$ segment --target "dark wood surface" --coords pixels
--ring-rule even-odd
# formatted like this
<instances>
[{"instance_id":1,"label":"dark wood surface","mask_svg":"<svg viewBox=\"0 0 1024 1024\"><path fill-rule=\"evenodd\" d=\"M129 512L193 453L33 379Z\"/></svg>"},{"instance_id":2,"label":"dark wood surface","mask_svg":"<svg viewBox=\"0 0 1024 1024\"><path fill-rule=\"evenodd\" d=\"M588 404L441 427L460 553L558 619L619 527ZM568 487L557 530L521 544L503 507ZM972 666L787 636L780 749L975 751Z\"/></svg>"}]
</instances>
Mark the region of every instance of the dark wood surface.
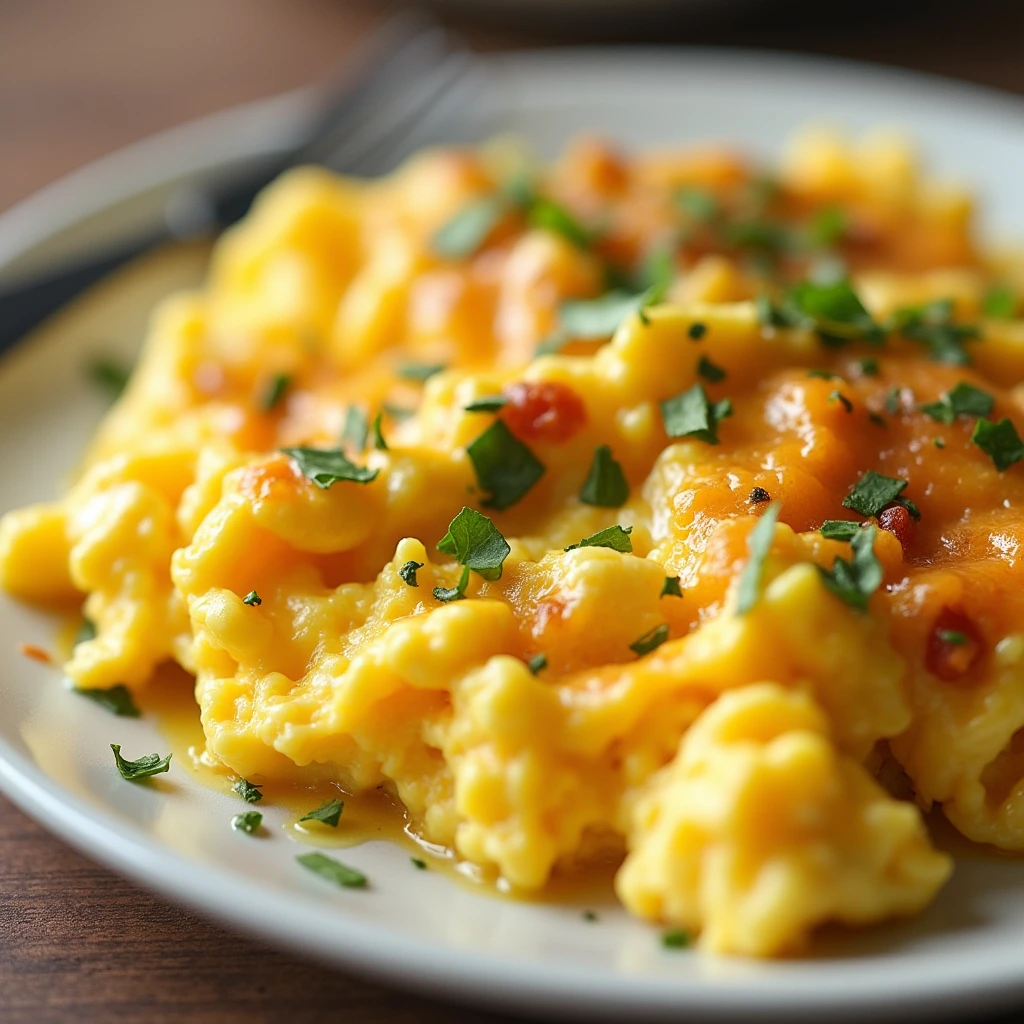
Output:
<instances>
[{"instance_id":1,"label":"dark wood surface","mask_svg":"<svg viewBox=\"0 0 1024 1024\"><path fill-rule=\"evenodd\" d=\"M0 210L75 167L152 132L234 103L271 94L321 78L362 39L383 12L377 1L353 7L336 0L0 0ZM0 797L0 1020L7 1022L233 1022L346 1020L350 1024L471 1021L498 1024L507 1018L443 1006L353 979L241 938L140 890L71 851ZM886 62L952 75L1024 93L1024 1L975 0L972 4L867 0L854 4L747 2L745 11L721 0L697 20L678 10L663 18L629 17L624 21L566 17L556 26L524 21L522 14L484 21L481 0L465 34L483 47L586 40L716 43L818 52Z\"/></svg>"}]
</instances>

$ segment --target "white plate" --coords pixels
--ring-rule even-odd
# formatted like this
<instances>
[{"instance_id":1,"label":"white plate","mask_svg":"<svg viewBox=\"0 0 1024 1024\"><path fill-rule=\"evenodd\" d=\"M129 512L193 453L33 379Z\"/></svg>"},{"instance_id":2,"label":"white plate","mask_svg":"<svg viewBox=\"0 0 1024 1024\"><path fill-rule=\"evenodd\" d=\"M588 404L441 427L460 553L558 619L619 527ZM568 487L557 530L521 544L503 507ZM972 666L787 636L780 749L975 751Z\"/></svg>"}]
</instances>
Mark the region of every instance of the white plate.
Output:
<instances>
[{"instance_id":1,"label":"white plate","mask_svg":"<svg viewBox=\"0 0 1024 1024\"><path fill-rule=\"evenodd\" d=\"M595 925L582 920L579 908L481 898L437 873L411 871L406 851L375 842L344 854L373 878L369 891L333 891L293 864L298 848L281 828L284 812L267 807L271 836L257 842L227 827L239 801L201 786L177 763L161 788L127 785L113 772L108 742L122 742L130 757L167 747L152 722L117 719L65 691L56 673L17 654L18 640L53 648L53 618L3 598L0 611L0 785L11 798L55 833L121 872L222 919L325 960L447 998L596 1018L779 1019L864 1018L884 1012L954 1014L1024 996L1024 861L965 859L933 907L917 920L853 934L828 933L814 959L774 963L708 958L660 949L656 933L608 905ZM596 130L637 145L692 138L728 138L769 156L789 130L808 120L827 120L856 130L880 123L903 125L919 138L938 170L976 182L1002 233L1024 237L1024 192L1018 182L1024 159L1024 107L985 90L904 74L837 63L719 51L576 51L494 57L495 85L484 121L520 132L548 154L575 131ZM158 266L150 276L129 274L116 317L104 292L87 298L72 331L59 317L34 340L0 362L0 472L4 509L52 496L58 480L72 469L103 407L80 372L87 352L134 349L143 331L146 310L166 289L199 279L201 259ZM270 151L267 143L302 120L304 98L290 96L207 119L131 148L59 183L0 218L0 273L16 274L66 251L87 248L112 228L153 219L170 185Z\"/></svg>"}]
</instances>

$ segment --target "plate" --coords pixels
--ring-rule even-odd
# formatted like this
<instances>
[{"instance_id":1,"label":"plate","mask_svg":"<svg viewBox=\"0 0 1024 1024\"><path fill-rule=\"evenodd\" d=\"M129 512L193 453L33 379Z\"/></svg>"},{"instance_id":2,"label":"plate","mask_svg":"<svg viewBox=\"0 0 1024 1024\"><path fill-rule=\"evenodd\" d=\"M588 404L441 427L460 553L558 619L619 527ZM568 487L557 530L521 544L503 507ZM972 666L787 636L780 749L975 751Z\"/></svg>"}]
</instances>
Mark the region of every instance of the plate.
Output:
<instances>
[{"instance_id":1,"label":"plate","mask_svg":"<svg viewBox=\"0 0 1024 1024\"><path fill-rule=\"evenodd\" d=\"M53 649L58 619L5 598L0 606L0 786L18 805L63 839L132 878L224 921L334 964L447 999L594 1019L632 1018L781 1021L867 1018L883 1013L951 1015L1024 997L1024 861L963 851L954 880L921 918L860 932L825 931L812 957L769 964L661 949L656 931L630 919L607 896L585 902L600 920L585 921L579 899L561 905L487 898L439 872L411 870L407 849L377 841L346 851L344 858L372 878L367 891L334 891L294 864L302 849L285 826L285 809L261 806L269 828L258 842L229 828L239 800L202 784L180 762L154 786L129 786L114 773L108 743L120 742L130 758L168 746L152 719L122 720L67 692L56 671L19 655L19 641ZM939 173L974 181L984 201L988 234L1024 237L1024 193L1018 179L1024 160L1024 108L1015 100L981 89L893 71L809 59L725 51L576 51L512 54L488 59L489 83L476 116L462 121L450 142L496 128L521 134L547 155L576 131L599 131L632 146L711 138L733 141L769 157L788 133L803 122L828 121L855 131L882 123L911 130ZM72 471L104 406L81 370L90 354L135 351L150 307L164 292L200 280L205 251L187 248L156 255L95 290L0 361L0 473L3 509L54 496L57 482ZM0 273L12 277L157 218L171 189L271 154L270 141L299 130L309 97L296 94L214 116L144 142L73 175L0 217Z\"/></svg>"}]
</instances>

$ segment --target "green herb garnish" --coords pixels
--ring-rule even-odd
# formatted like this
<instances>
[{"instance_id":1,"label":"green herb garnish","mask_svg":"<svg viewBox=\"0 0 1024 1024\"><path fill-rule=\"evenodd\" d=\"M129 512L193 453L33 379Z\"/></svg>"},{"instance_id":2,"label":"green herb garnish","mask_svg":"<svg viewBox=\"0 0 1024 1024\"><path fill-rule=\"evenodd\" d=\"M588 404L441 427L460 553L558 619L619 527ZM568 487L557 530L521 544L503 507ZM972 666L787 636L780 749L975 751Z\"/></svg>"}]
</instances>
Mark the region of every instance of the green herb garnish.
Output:
<instances>
[{"instance_id":1,"label":"green herb garnish","mask_svg":"<svg viewBox=\"0 0 1024 1024\"><path fill-rule=\"evenodd\" d=\"M947 425L952 424L956 416L987 416L994 407L995 401L992 395L962 381L941 397L939 401L920 405L918 409L932 418Z\"/></svg>"},{"instance_id":2,"label":"green herb garnish","mask_svg":"<svg viewBox=\"0 0 1024 1024\"><path fill-rule=\"evenodd\" d=\"M231 821L232 828L250 835L256 832L261 825L263 817L261 813L257 811L246 811L234 816Z\"/></svg>"},{"instance_id":3,"label":"green herb garnish","mask_svg":"<svg viewBox=\"0 0 1024 1024\"><path fill-rule=\"evenodd\" d=\"M347 866L332 858L317 852L312 852L295 857L297 862L312 872L340 887L351 888L363 888L367 886L367 877L357 870Z\"/></svg>"},{"instance_id":4,"label":"green herb garnish","mask_svg":"<svg viewBox=\"0 0 1024 1024\"><path fill-rule=\"evenodd\" d=\"M850 541L864 526L859 522L843 520L827 520L822 523L819 533L825 538L842 541Z\"/></svg>"},{"instance_id":5,"label":"green herb garnish","mask_svg":"<svg viewBox=\"0 0 1024 1024\"><path fill-rule=\"evenodd\" d=\"M495 581L501 578L503 562L511 550L505 538L488 517L468 507L464 507L450 523L448 532L437 545L438 550L446 554L453 555L460 564L476 572L486 580Z\"/></svg>"},{"instance_id":6,"label":"green herb garnish","mask_svg":"<svg viewBox=\"0 0 1024 1024\"><path fill-rule=\"evenodd\" d=\"M852 413L853 409L853 403L837 389L835 389L828 395L829 401L839 401L847 414Z\"/></svg>"},{"instance_id":7,"label":"green herb garnish","mask_svg":"<svg viewBox=\"0 0 1024 1024\"><path fill-rule=\"evenodd\" d=\"M717 197L709 190L693 186L687 186L677 189L673 197L676 207L691 220L698 223L710 223L719 217L721 210Z\"/></svg>"},{"instance_id":8,"label":"green herb garnish","mask_svg":"<svg viewBox=\"0 0 1024 1024\"><path fill-rule=\"evenodd\" d=\"M253 784L243 778L238 778L232 787L232 791L242 798L247 803L257 803L262 800L263 796L261 791L262 785Z\"/></svg>"},{"instance_id":9,"label":"green herb garnish","mask_svg":"<svg viewBox=\"0 0 1024 1024\"><path fill-rule=\"evenodd\" d=\"M260 399L260 410L268 414L280 403L291 384L292 380L291 374L277 374L268 382Z\"/></svg>"},{"instance_id":10,"label":"green herb garnish","mask_svg":"<svg viewBox=\"0 0 1024 1024\"><path fill-rule=\"evenodd\" d=\"M755 606L760 596L764 565L772 544L781 507L780 502L773 502L767 508L747 538L747 544L750 557L741 575L738 589L737 614L745 614Z\"/></svg>"},{"instance_id":11,"label":"green herb garnish","mask_svg":"<svg viewBox=\"0 0 1024 1024\"><path fill-rule=\"evenodd\" d=\"M847 279L837 281L819 282L808 280L796 284L788 291L780 314L784 326L802 327L816 332L827 345L840 345L852 340L860 340L876 343L884 342L884 332L867 311Z\"/></svg>"},{"instance_id":12,"label":"green herb garnish","mask_svg":"<svg viewBox=\"0 0 1024 1024\"><path fill-rule=\"evenodd\" d=\"M464 567L458 582L454 588L446 588L438 586L434 587L432 592L435 599L445 603L463 599L470 579L470 571L468 567Z\"/></svg>"},{"instance_id":13,"label":"green herb garnish","mask_svg":"<svg viewBox=\"0 0 1024 1024\"><path fill-rule=\"evenodd\" d=\"M971 436L971 441L990 456L998 471L1003 472L1012 465L1024 458L1024 445L1013 423L1007 417L996 423L984 418L978 418Z\"/></svg>"},{"instance_id":14,"label":"green herb garnish","mask_svg":"<svg viewBox=\"0 0 1024 1024\"><path fill-rule=\"evenodd\" d=\"M360 467L351 462L340 449L322 449L295 447L280 450L293 460L304 475L319 488L326 489L341 481L348 481L364 484L372 482L378 476L379 470Z\"/></svg>"},{"instance_id":15,"label":"green herb garnish","mask_svg":"<svg viewBox=\"0 0 1024 1024\"><path fill-rule=\"evenodd\" d=\"M702 354L697 365L697 374L712 384L720 382L726 378L727 374L725 370L715 364L704 355Z\"/></svg>"},{"instance_id":16,"label":"green herb garnish","mask_svg":"<svg viewBox=\"0 0 1024 1024\"><path fill-rule=\"evenodd\" d=\"M457 214L433 234L430 244L436 254L449 259L458 259L470 256L480 248L505 213L506 205L500 196L487 196L472 202L462 208Z\"/></svg>"},{"instance_id":17,"label":"green herb garnish","mask_svg":"<svg viewBox=\"0 0 1024 1024\"><path fill-rule=\"evenodd\" d=\"M122 362L109 357L96 357L89 362L87 367L88 372L94 383L107 392L111 400L118 398L127 386L131 375L131 368Z\"/></svg>"},{"instance_id":18,"label":"green herb garnish","mask_svg":"<svg viewBox=\"0 0 1024 1024\"><path fill-rule=\"evenodd\" d=\"M564 548L565 552L585 547L606 547L621 553L631 553L633 549L630 537L633 527L625 527L615 524Z\"/></svg>"},{"instance_id":19,"label":"green herb garnish","mask_svg":"<svg viewBox=\"0 0 1024 1024\"><path fill-rule=\"evenodd\" d=\"M427 864L422 858L411 857L410 860L413 866L419 870L427 870Z\"/></svg>"},{"instance_id":20,"label":"green herb garnish","mask_svg":"<svg viewBox=\"0 0 1024 1024\"><path fill-rule=\"evenodd\" d=\"M544 229L560 235L578 247L585 249L590 247L594 240L594 233L585 228L566 208L552 200L544 197L538 197L533 200L528 212L528 222L533 227Z\"/></svg>"},{"instance_id":21,"label":"green herb garnish","mask_svg":"<svg viewBox=\"0 0 1024 1024\"><path fill-rule=\"evenodd\" d=\"M991 288L984 297L982 305L984 315L989 318L996 319L1013 319L1016 309L1016 297L1012 289L1005 285L998 285Z\"/></svg>"},{"instance_id":22,"label":"green herb garnish","mask_svg":"<svg viewBox=\"0 0 1024 1024\"><path fill-rule=\"evenodd\" d=\"M687 436L696 438L710 444L719 444L717 432L721 420L732 415L732 403L728 398L711 404L702 385L696 384L679 395L661 402L660 406L663 422L668 436L675 438Z\"/></svg>"},{"instance_id":23,"label":"green herb garnish","mask_svg":"<svg viewBox=\"0 0 1024 1024\"><path fill-rule=\"evenodd\" d=\"M969 643L970 638L964 633L958 630L942 629L938 629L937 634L938 638L943 642L952 646L963 646Z\"/></svg>"},{"instance_id":24,"label":"green herb garnish","mask_svg":"<svg viewBox=\"0 0 1024 1024\"><path fill-rule=\"evenodd\" d=\"M93 640L97 634L97 630L94 622L87 617L83 616L82 623L77 631L73 642L75 646Z\"/></svg>"},{"instance_id":25,"label":"green herb garnish","mask_svg":"<svg viewBox=\"0 0 1024 1024\"><path fill-rule=\"evenodd\" d=\"M863 473L849 495L842 500L842 505L855 511L866 517L875 517L888 505L895 503L904 506L916 520L920 518L920 512L913 502L899 497L909 484L905 479L887 477L872 470Z\"/></svg>"},{"instance_id":26,"label":"green herb garnish","mask_svg":"<svg viewBox=\"0 0 1024 1024\"><path fill-rule=\"evenodd\" d=\"M708 328L703 322L695 322L689 325L687 332L689 338L694 341L700 341L707 333Z\"/></svg>"},{"instance_id":27,"label":"green herb garnish","mask_svg":"<svg viewBox=\"0 0 1024 1024\"><path fill-rule=\"evenodd\" d=\"M384 411L382 410L377 413L372 422L371 427L371 432L373 439L373 445L376 450L385 451L389 448L383 435L382 426L382 422Z\"/></svg>"},{"instance_id":28,"label":"green herb garnish","mask_svg":"<svg viewBox=\"0 0 1024 1024\"><path fill-rule=\"evenodd\" d=\"M396 369L396 374L403 379L418 382L424 382L446 369L445 364L427 364L410 362L399 365Z\"/></svg>"},{"instance_id":29,"label":"green herb garnish","mask_svg":"<svg viewBox=\"0 0 1024 1024\"><path fill-rule=\"evenodd\" d=\"M683 596L680 584L680 576L665 577L659 597L670 596L682 597Z\"/></svg>"},{"instance_id":30,"label":"green herb garnish","mask_svg":"<svg viewBox=\"0 0 1024 1024\"><path fill-rule=\"evenodd\" d=\"M168 772L170 761L173 755L169 754L162 758L157 754L146 755L134 761L123 759L120 753L121 748L120 744L110 744L114 757L117 770L123 779L130 781L151 777L158 774Z\"/></svg>"},{"instance_id":31,"label":"green herb garnish","mask_svg":"<svg viewBox=\"0 0 1024 1024\"><path fill-rule=\"evenodd\" d=\"M495 396L485 396L471 402L464 407L465 411L470 412L496 412L501 410L504 406L508 404L508 399L500 394Z\"/></svg>"},{"instance_id":32,"label":"green herb garnish","mask_svg":"<svg viewBox=\"0 0 1024 1024\"><path fill-rule=\"evenodd\" d=\"M299 819L299 822L310 821L316 821L332 827L337 827L344 807L343 801L336 799L330 799L319 807L309 812Z\"/></svg>"},{"instance_id":33,"label":"green herb garnish","mask_svg":"<svg viewBox=\"0 0 1024 1024\"><path fill-rule=\"evenodd\" d=\"M842 239L848 228L848 218L844 210L835 206L829 206L818 211L814 216L808 227L808 238L813 245L824 248L832 247Z\"/></svg>"},{"instance_id":34,"label":"green herb garnish","mask_svg":"<svg viewBox=\"0 0 1024 1024\"><path fill-rule=\"evenodd\" d=\"M611 448L605 444L597 447L588 475L579 494L580 501L591 506L613 508L621 507L629 497L629 486L620 463L614 459Z\"/></svg>"},{"instance_id":35,"label":"green herb garnish","mask_svg":"<svg viewBox=\"0 0 1024 1024\"><path fill-rule=\"evenodd\" d=\"M878 360L872 357L866 357L856 360L856 364L862 376L869 377L876 377L879 373L879 365Z\"/></svg>"},{"instance_id":36,"label":"green herb garnish","mask_svg":"<svg viewBox=\"0 0 1024 1024\"><path fill-rule=\"evenodd\" d=\"M529 671L535 676L548 666L548 659L544 653L539 653L530 658L527 664Z\"/></svg>"},{"instance_id":37,"label":"green herb garnish","mask_svg":"<svg viewBox=\"0 0 1024 1024\"><path fill-rule=\"evenodd\" d=\"M537 482L545 472L545 468L529 448L514 436L502 420L497 419L467 447L466 451L473 465L479 486L489 495L483 502L484 506L501 510L509 508L521 499Z\"/></svg>"},{"instance_id":38,"label":"green herb garnish","mask_svg":"<svg viewBox=\"0 0 1024 1024\"><path fill-rule=\"evenodd\" d=\"M262 604L262 600L258 593L254 590L252 590L242 599L242 603L248 606L258 606Z\"/></svg>"},{"instance_id":39,"label":"green herb garnish","mask_svg":"<svg viewBox=\"0 0 1024 1024\"><path fill-rule=\"evenodd\" d=\"M833 380L840 379L838 375L830 371L816 368L812 368L807 371L806 376L813 379Z\"/></svg>"},{"instance_id":40,"label":"green herb garnish","mask_svg":"<svg viewBox=\"0 0 1024 1024\"><path fill-rule=\"evenodd\" d=\"M369 425L364 412L360 407L354 405L348 407L342 437L342 443L350 446L358 454L363 453L366 447L369 431Z\"/></svg>"},{"instance_id":41,"label":"green herb garnish","mask_svg":"<svg viewBox=\"0 0 1024 1024\"><path fill-rule=\"evenodd\" d=\"M849 562L837 556L830 572L817 567L823 582L830 591L853 607L860 609L866 609L870 597L881 584L883 577L882 566L874 554L873 547L877 529L873 526L866 526L855 533L850 540L854 558Z\"/></svg>"},{"instance_id":42,"label":"green herb garnish","mask_svg":"<svg viewBox=\"0 0 1024 1024\"><path fill-rule=\"evenodd\" d=\"M954 304L951 298L933 301L920 306L897 310L886 325L906 338L920 342L928 346L932 360L955 365L968 365L971 359L963 344L980 336L978 328L972 325L958 324L953 321Z\"/></svg>"},{"instance_id":43,"label":"green herb garnish","mask_svg":"<svg viewBox=\"0 0 1024 1024\"><path fill-rule=\"evenodd\" d=\"M630 649L634 651L640 657L644 656L663 644L669 637L669 626L664 623L648 631L637 640L629 645Z\"/></svg>"},{"instance_id":44,"label":"green herb garnish","mask_svg":"<svg viewBox=\"0 0 1024 1024\"><path fill-rule=\"evenodd\" d=\"M678 949L685 948L691 945L692 939L689 933L681 929L671 929L663 933L661 937L661 942L662 946L668 949Z\"/></svg>"},{"instance_id":45,"label":"green herb garnish","mask_svg":"<svg viewBox=\"0 0 1024 1024\"><path fill-rule=\"evenodd\" d=\"M423 568L424 564L413 560L409 560L398 569L398 573L401 579L410 587L418 587L416 574L419 569Z\"/></svg>"},{"instance_id":46,"label":"green herb garnish","mask_svg":"<svg viewBox=\"0 0 1024 1024\"><path fill-rule=\"evenodd\" d=\"M129 690L122 684L117 684L109 688L74 688L74 692L98 704L106 710L119 717L137 718L141 717L141 712L135 704Z\"/></svg>"}]
</instances>

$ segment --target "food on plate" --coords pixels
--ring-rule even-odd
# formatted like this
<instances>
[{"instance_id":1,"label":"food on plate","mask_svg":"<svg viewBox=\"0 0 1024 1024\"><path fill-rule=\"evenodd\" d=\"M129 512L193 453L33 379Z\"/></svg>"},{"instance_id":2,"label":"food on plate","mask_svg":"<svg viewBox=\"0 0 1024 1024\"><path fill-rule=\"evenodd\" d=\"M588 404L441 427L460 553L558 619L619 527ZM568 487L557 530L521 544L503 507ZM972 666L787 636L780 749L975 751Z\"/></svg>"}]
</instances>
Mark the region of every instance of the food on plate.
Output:
<instances>
[{"instance_id":1,"label":"food on plate","mask_svg":"<svg viewBox=\"0 0 1024 1024\"><path fill-rule=\"evenodd\" d=\"M79 477L62 500L11 512L0 522L0 581L15 596L55 607L80 600L89 626L64 669L75 685L123 715L169 659L194 674L208 756L237 776L250 803L270 781L332 782L351 794L386 787L424 838L531 891L613 849L623 854L615 890L630 912L667 928L665 944L766 957L800 950L825 921L863 924L920 911L951 875L951 858L933 848L922 812L937 806L967 838L1024 850L1024 590L1018 566L1024 527L1022 264L978 247L968 193L924 177L903 140L878 134L855 142L817 131L797 138L772 174L733 151L711 146L625 156L603 142L576 141L551 168L538 168L509 146L424 153L382 181L353 181L311 168L285 174L216 246L205 287L161 304L125 392L98 431ZM366 884L361 874L317 853L302 864L343 887ZM339 819L327 803L311 819L330 829ZM241 832L262 827L254 810L234 819Z\"/></svg>"}]
</instances>

